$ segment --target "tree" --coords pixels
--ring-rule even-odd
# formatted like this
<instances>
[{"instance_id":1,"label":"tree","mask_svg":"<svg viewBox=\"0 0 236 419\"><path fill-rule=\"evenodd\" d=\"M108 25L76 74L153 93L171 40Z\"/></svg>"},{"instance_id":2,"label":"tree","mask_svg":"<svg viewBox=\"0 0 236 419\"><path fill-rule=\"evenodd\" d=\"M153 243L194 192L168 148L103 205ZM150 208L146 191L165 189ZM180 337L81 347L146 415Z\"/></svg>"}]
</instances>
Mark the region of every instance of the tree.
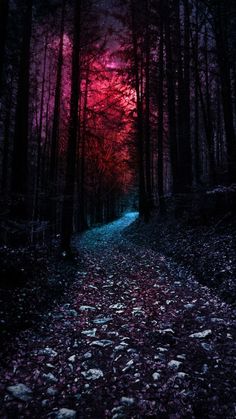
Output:
<instances>
[{"instance_id":1,"label":"tree","mask_svg":"<svg viewBox=\"0 0 236 419\"><path fill-rule=\"evenodd\" d=\"M30 47L32 23L32 14L33 0L27 0L24 5L25 14L22 24L22 32L23 30L19 70L15 123L15 127L13 149L12 176L12 187L13 209L16 205L18 216L25 218L27 215L27 203L28 181L28 149L29 99L29 84L30 62Z\"/></svg>"},{"instance_id":2,"label":"tree","mask_svg":"<svg viewBox=\"0 0 236 419\"><path fill-rule=\"evenodd\" d=\"M6 43L7 37L7 28L9 13L9 0L1 0L0 5L0 99L1 97L2 76L3 72L4 56Z\"/></svg>"},{"instance_id":3,"label":"tree","mask_svg":"<svg viewBox=\"0 0 236 419\"><path fill-rule=\"evenodd\" d=\"M80 70L80 22L81 4L80 0L75 0L74 9L74 18L73 41L72 64L72 78L71 87L70 110L70 114L67 151L65 187L64 193L62 215L62 229L61 246L63 250L69 253L71 249L70 245L73 228L74 200L75 184L76 162L77 137L78 129L78 108L80 84L79 72Z\"/></svg>"}]
</instances>

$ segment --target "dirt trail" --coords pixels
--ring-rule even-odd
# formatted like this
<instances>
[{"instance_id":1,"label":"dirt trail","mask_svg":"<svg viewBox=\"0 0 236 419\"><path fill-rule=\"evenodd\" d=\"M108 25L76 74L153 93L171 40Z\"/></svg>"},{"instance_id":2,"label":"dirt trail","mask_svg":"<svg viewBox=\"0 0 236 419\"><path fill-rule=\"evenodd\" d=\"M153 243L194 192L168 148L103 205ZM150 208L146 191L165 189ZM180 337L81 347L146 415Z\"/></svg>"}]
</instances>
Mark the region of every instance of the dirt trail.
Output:
<instances>
[{"instance_id":1,"label":"dirt trail","mask_svg":"<svg viewBox=\"0 0 236 419\"><path fill-rule=\"evenodd\" d=\"M18 336L15 354L6 359L1 369L2 417L17 418L45 418L50 417L63 418L153 418L235 418L235 377L233 369L235 364L235 350L233 331L235 315L229 306L217 298L206 288L189 278L179 277L165 257L141 246L135 246L122 236L122 230L133 221L138 214L132 213L106 226L89 231L75 241L83 261L83 270L78 270L77 277L68 291L65 304L57 306L42 319L37 331L25 331Z\"/></svg>"}]
</instances>

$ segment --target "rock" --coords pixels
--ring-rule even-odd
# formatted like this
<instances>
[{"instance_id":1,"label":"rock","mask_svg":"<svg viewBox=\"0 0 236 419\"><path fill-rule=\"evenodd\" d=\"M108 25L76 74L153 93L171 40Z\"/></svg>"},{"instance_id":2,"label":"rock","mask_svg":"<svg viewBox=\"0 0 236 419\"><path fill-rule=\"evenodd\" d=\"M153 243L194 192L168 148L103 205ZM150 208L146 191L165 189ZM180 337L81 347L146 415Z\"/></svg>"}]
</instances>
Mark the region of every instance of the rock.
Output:
<instances>
[{"instance_id":1,"label":"rock","mask_svg":"<svg viewBox=\"0 0 236 419\"><path fill-rule=\"evenodd\" d=\"M161 330L161 333L166 334L174 334L175 333L173 329L169 328L163 330Z\"/></svg>"},{"instance_id":2,"label":"rock","mask_svg":"<svg viewBox=\"0 0 236 419\"><path fill-rule=\"evenodd\" d=\"M189 336L192 338L205 338L211 335L212 333L211 329L208 329L201 332L195 333L194 333Z\"/></svg>"},{"instance_id":3,"label":"rock","mask_svg":"<svg viewBox=\"0 0 236 419\"><path fill-rule=\"evenodd\" d=\"M125 419L125 415L122 413L115 413L117 414L113 415L111 419Z\"/></svg>"},{"instance_id":4,"label":"rock","mask_svg":"<svg viewBox=\"0 0 236 419\"><path fill-rule=\"evenodd\" d=\"M168 352L168 349L167 348L159 347L158 346L157 351L164 353L164 352Z\"/></svg>"},{"instance_id":5,"label":"rock","mask_svg":"<svg viewBox=\"0 0 236 419\"><path fill-rule=\"evenodd\" d=\"M178 372L175 377L179 379L183 379L187 377L187 374L183 372Z\"/></svg>"},{"instance_id":6,"label":"rock","mask_svg":"<svg viewBox=\"0 0 236 419\"><path fill-rule=\"evenodd\" d=\"M205 374L207 373L209 368L207 364L204 364L202 368L202 373Z\"/></svg>"},{"instance_id":7,"label":"rock","mask_svg":"<svg viewBox=\"0 0 236 419\"><path fill-rule=\"evenodd\" d=\"M113 349L116 351L122 351L126 349L128 348L126 347L130 346L125 342L122 342Z\"/></svg>"},{"instance_id":8,"label":"rock","mask_svg":"<svg viewBox=\"0 0 236 419\"><path fill-rule=\"evenodd\" d=\"M182 355L177 355L177 358L181 360L185 360L186 359L186 355L184 354L180 354Z\"/></svg>"},{"instance_id":9,"label":"rock","mask_svg":"<svg viewBox=\"0 0 236 419\"><path fill-rule=\"evenodd\" d=\"M117 406L113 408L111 412L113 414L123 414L124 410L124 406Z\"/></svg>"},{"instance_id":10,"label":"rock","mask_svg":"<svg viewBox=\"0 0 236 419\"><path fill-rule=\"evenodd\" d=\"M159 380L161 376L160 373L156 372L152 374L153 379L154 381L158 381Z\"/></svg>"},{"instance_id":11,"label":"rock","mask_svg":"<svg viewBox=\"0 0 236 419\"><path fill-rule=\"evenodd\" d=\"M46 366L51 369L54 369L56 367L50 363L46 363Z\"/></svg>"},{"instance_id":12,"label":"rock","mask_svg":"<svg viewBox=\"0 0 236 419\"><path fill-rule=\"evenodd\" d=\"M102 378L104 375L102 371L103 370L97 369L89 369L88 371L84 372L82 372L82 375L88 380L96 380Z\"/></svg>"},{"instance_id":13,"label":"rock","mask_svg":"<svg viewBox=\"0 0 236 419\"><path fill-rule=\"evenodd\" d=\"M22 401L24 401L26 402L31 400L32 398L32 390L28 387L25 385L21 383L18 384L10 386L7 387L7 391L14 397Z\"/></svg>"},{"instance_id":14,"label":"rock","mask_svg":"<svg viewBox=\"0 0 236 419\"><path fill-rule=\"evenodd\" d=\"M135 361L131 360L129 361L128 361L126 365L122 370L124 372L125 372L133 366L134 362Z\"/></svg>"},{"instance_id":15,"label":"rock","mask_svg":"<svg viewBox=\"0 0 236 419\"><path fill-rule=\"evenodd\" d=\"M47 395L52 396L54 396L58 394L58 390L53 387L49 387L47 390Z\"/></svg>"},{"instance_id":16,"label":"rock","mask_svg":"<svg viewBox=\"0 0 236 419\"><path fill-rule=\"evenodd\" d=\"M80 309L80 311L95 311L96 309L97 308L90 306L88 306L84 305L86 306L82 306L78 309Z\"/></svg>"},{"instance_id":17,"label":"rock","mask_svg":"<svg viewBox=\"0 0 236 419\"><path fill-rule=\"evenodd\" d=\"M90 352L86 352L82 357L82 359L88 359L92 358L92 353Z\"/></svg>"},{"instance_id":18,"label":"rock","mask_svg":"<svg viewBox=\"0 0 236 419\"><path fill-rule=\"evenodd\" d=\"M145 313L142 309L141 307L134 307L132 311L132 315L136 317L137 316L145 315Z\"/></svg>"},{"instance_id":19,"label":"rock","mask_svg":"<svg viewBox=\"0 0 236 419\"><path fill-rule=\"evenodd\" d=\"M211 351L212 350L212 346L211 345L204 342L202 343L201 344L202 348L207 351Z\"/></svg>"},{"instance_id":20,"label":"rock","mask_svg":"<svg viewBox=\"0 0 236 419\"><path fill-rule=\"evenodd\" d=\"M44 355L52 357L56 357L58 355L56 351L55 351L51 348L49 347L47 347L38 351L38 355Z\"/></svg>"},{"instance_id":21,"label":"rock","mask_svg":"<svg viewBox=\"0 0 236 419\"><path fill-rule=\"evenodd\" d=\"M77 356L73 355L69 357L68 360L70 362L74 363L76 358L76 357Z\"/></svg>"},{"instance_id":22,"label":"rock","mask_svg":"<svg viewBox=\"0 0 236 419\"><path fill-rule=\"evenodd\" d=\"M81 333L84 335L88 336L89 337L94 337L96 336L96 332L97 330L95 327L94 329L82 331Z\"/></svg>"},{"instance_id":23,"label":"rock","mask_svg":"<svg viewBox=\"0 0 236 419\"><path fill-rule=\"evenodd\" d=\"M110 305L109 308L112 309L119 310L124 308L124 305L120 303L116 303L118 304Z\"/></svg>"},{"instance_id":24,"label":"rock","mask_svg":"<svg viewBox=\"0 0 236 419\"><path fill-rule=\"evenodd\" d=\"M186 305L185 303L184 308L188 309L192 309L195 305L191 303L187 304Z\"/></svg>"},{"instance_id":25,"label":"rock","mask_svg":"<svg viewBox=\"0 0 236 419\"><path fill-rule=\"evenodd\" d=\"M56 419L75 419L77 415L76 411L70 409L64 408L63 408L59 410L56 415Z\"/></svg>"},{"instance_id":26,"label":"rock","mask_svg":"<svg viewBox=\"0 0 236 419\"><path fill-rule=\"evenodd\" d=\"M69 309L71 310L67 310L69 311L67 312L69 316L73 317L77 317L78 315L77 311L73 309Z\"/></svg>"},{"instance_id":27,"label":"rock","mask_svg":"<svg viewBox=\"0 0 236 419\"><path fill-rule=\"evenodd\" d=\"M179 361L175 360L171 360L168 364L168 367L172 369L178 369L179 367L182 363Z\"/></svg>"},{"instance_id":28,"label":"rock","mask_svg":"<svg viewBox=\"0 0 236 419\"><path fill-rule=\"evenodd\" d=\"M215 317L216 318L211 318L211 322L214 323L219 323L223 324L224 323L224 319Z\"/></svg>"},{"instance_id":29,"label":"rock","mask_svg":"<svg viewBox=\"0 0 236 419\"><path fill-rule=\"evenodd\" d=\"M99 340L91 342L91 344L89 345L94 346L105 347L109 346L113 344L113 341L109 340L105 340L105 339L103 340Z\"/></svg>"},{"instance_id":30,"label":"rock","mask_svg":"<svg viewBox=\"0 0 236 419\"><path fill-rule=\"evenodd\" d=\"M134 398L124 397L122 397L120 401L121 401L122 404L126 406L130 406L134 404L135 400L134 402Z\"/></svg>"},{"instance_id":31,"label":"rock","mask_svg":"<svg viewBox=\"0 0 236 419\"><path fill-rule=\"evenodd\" d=\"M47 373L49 374L43 374L42 376L44 380L50 383L57 383L58 381L58 379L51 373Z\"/></svg>"},{"instance_id":32,"label":"rock","mask_svg":"<svg viewBox=\"0 0 236 419\"><path fill-rule=\"evenodd\" d=\"M109 317L100 317L102 318L97 318L94 320L93 321L94 324L105 324L111 321L113 319Z\"/></svg>"}]
</instances>

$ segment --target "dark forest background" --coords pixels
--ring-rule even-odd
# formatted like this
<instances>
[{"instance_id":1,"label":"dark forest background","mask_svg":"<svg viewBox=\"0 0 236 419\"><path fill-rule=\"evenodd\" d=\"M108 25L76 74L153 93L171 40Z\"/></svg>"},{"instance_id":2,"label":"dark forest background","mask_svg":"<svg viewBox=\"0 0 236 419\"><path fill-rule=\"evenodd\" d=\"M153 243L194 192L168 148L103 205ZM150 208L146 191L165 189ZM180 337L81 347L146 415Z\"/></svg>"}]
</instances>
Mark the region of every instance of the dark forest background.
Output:
<instances>
[{"instance_id":1,"label":"dark forest background","mask_svg":"<svg viewBox=\"0 0 236 419\"><path fill-rule=\"evenodd\" d=\"M96 224L109 221L120 215L126 208L137 208L146 222L154 212L163 213L170 204L176 213L190 212L192 216L207 217L212 207L224 212L232 209L235 203L236 159L235 121L236 113L236 35L236 7L234 1L206 0L155 0L102 2L98 1L46 1L40 0L28 1L1 0L0 7L0 65L1 217L1 237L4 242L33 242L60 234L62 247L68 251L72 233L81 231Z\"/></svg>"}]
</instances>

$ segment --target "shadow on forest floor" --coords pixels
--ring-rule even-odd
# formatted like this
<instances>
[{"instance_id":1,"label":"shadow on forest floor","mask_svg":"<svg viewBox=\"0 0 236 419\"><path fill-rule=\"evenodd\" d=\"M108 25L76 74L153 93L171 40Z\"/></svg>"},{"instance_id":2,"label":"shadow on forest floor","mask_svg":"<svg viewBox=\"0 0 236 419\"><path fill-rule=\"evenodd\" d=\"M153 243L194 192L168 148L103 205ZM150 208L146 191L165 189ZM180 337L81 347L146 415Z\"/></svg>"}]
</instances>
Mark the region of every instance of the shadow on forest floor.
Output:
<instances>
[{"instance_id":1,"label":"shadow on forest floor","mask_svg":"<svg viewBox=\"0 0 236 419\"><path fill-rule=\"evenodd\" d=\"M139 219L124 231L125 237L137 244L147 247L160 252L171 258L175 263L175 267L181 277L181 269L185 269L185 274L194 275L198 281L211 288L222 298L231 304L235 304L236 292L236 244L235 240L236 234L236 216L231 213L228 213L222 217L222 215L209 219L207 224L191 225L191 223L172 218L154 217L147 225Z\"/></svg>"}]
</instances>

